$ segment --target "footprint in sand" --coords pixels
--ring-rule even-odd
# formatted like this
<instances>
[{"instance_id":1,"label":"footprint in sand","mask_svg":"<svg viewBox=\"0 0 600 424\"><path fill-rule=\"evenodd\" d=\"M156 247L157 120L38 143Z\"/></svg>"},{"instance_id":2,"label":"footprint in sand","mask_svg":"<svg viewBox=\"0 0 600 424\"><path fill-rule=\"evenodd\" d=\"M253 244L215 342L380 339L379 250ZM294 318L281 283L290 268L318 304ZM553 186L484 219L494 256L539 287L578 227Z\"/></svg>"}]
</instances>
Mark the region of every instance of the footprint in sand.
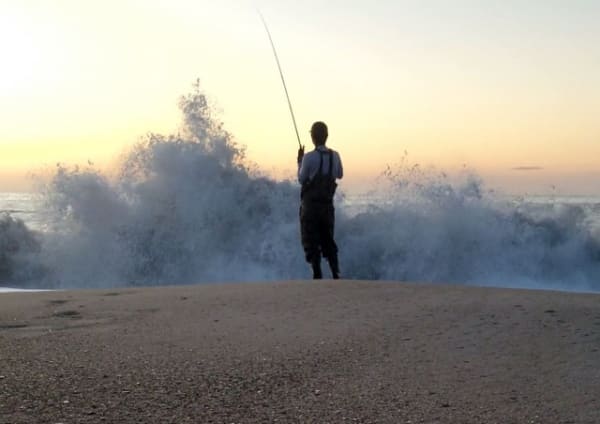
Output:
<instances>
[{"instance_id":1,"label":"footprint in sand","mask_svg":"<svg viewBox=\"0 0 600 424\"><path fill-rule=\"evenodd\" d=\"M53 313L52 315L53 317L64 318L77 319L81 318L81 313L77 311L73 310L67 310L65 311L58 311Z\"/></svg>"}]
</instances>

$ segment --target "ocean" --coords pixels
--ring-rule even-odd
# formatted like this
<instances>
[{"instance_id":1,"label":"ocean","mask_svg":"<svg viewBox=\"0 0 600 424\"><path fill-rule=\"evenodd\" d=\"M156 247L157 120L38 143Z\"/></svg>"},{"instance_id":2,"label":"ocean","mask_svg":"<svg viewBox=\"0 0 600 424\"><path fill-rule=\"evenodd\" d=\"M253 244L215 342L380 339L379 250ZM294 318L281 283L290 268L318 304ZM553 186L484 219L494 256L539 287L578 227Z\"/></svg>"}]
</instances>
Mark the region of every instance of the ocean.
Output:
<instances>
[{"instance_id":1,"label":"ocean","mask_svg":"<svg viewBox=\"0 0 600 424\"><path fill-rule=\"evenodd\" d=\"M264 189L260 196L240 199L225 185L226 198L210 199L215 193L197 193L196 199L181 200L173 192L169 201L161 201L160 196L168 193L149 192L142 204L121 205L103 197L107 193L90 193L84 183L59 206L42 200L38 193L0 193L0 249L0 286L15 288L91 288L233 281L256 281L309 278L309 268L303 263L297 224L297 191L293 184L264 181L268 185L283 184L289 196ZM337 236L345 278L415 281L579 291L600 291L600 232L600 198L575 196L484 199L454 198L455 194L436 201L414 198L410 201L370 195L341 196L337 199L338 219ZM283 196L287 204L276 211ZM83 203L66 205L76 200Z\"/></svg>"},{"instance_id":2,"label":"ocean","mask_svg":"<svg viewBox=\"0 0 600 424\"><path fill-rule=\"evenodd\" d=\"M180 134L167 136L152 134L129 150L115 175L108 176L92 167L59 166L37 194L1 193L0 201L0 287L39 289L74 288L97 288L219 282L269 281L310 278L310 271L304 260L299 238L298 215L299 187L295 181L275 180L245 160L242 149L218 122L214 122L203 94L195 93L182 101L183 125ZM343 278L441 283L595 292L600 291L600 198L568 196L506 196L489 189L482 179L470 172L450 180L443 172L403 163L384 172L371 191L358 195L344 194L343 183L336 198L336 237L340 250L340 261Z\"/></svg>"}]
</instances>

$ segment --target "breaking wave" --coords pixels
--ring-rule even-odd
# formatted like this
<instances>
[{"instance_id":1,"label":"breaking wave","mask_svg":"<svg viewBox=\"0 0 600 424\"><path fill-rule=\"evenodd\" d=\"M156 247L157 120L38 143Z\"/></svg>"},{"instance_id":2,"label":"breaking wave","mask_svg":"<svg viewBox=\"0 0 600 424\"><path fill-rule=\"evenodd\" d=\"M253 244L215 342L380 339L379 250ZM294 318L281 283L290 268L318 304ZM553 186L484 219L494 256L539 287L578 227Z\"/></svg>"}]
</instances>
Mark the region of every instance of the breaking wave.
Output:
<instances>
[{"instance_id":1,"label":"breaking wave","mask_svg":"<svg viewBox=\"0 0 600 424\"><path fill-rule=\"evenodd\" d=\"M48 228L35 232L7 214L0 218L0 285L42 288L80 288L232 281L248 281L307 278L309 274L299 243L298 212L299 188L295 182L274 180L244 158L244 150L213 116L205 97L198 87L180 101L184 124L179 135L150 134L124 156L117 177L111 178L90 167L86 168L59 166L41 191ZM525 203L508 202L484 190L484 185L476 176L466 173L455 183L441 173L406 164L406 160L382 174L377 190L366 195L364 205L338 198L336 227L342 271L345 278L414 281L594 291L600 291L600 237L592 220L591 211L583 205L548 204L534 207Z\"/></svg>"}]
</instances>

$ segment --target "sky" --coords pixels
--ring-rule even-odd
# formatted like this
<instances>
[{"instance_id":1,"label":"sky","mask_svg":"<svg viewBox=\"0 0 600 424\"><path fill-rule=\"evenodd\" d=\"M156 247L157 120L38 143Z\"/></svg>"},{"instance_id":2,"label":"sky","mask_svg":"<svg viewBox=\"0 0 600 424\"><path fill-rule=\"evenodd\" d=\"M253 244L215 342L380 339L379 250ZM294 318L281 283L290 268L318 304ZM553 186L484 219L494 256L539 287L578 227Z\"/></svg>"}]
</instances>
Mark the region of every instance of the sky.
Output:
<instances>
[{"instance_id":1,"label":"sky","mask_svg":"<svg viewBox=\"0 0 600 424\"><path fill-rule=\"evenodd\" d=\"M394 166L403 160L452 173L465 168L477 173L488 186L511 194L600 194L600 24L600 2L593 0L412 0L303 0L219 0L0 0L0 191L30 190L32 175L59 162L70 164L93 162L97 167L109 169L124 151L148 132L175 133L180 123L178 98L189 92L196 78L215 106L224 125L247 150L248 159L279 178L294 174L297 141L270 45L256 9L260 9L267 20L279 54L303 142L310 145L309 128L314 120L324 120L330 127L329 145L341 153L346 173L344 188L360 190L369 186L388 165Z\"/></svg>"}]
</instances>

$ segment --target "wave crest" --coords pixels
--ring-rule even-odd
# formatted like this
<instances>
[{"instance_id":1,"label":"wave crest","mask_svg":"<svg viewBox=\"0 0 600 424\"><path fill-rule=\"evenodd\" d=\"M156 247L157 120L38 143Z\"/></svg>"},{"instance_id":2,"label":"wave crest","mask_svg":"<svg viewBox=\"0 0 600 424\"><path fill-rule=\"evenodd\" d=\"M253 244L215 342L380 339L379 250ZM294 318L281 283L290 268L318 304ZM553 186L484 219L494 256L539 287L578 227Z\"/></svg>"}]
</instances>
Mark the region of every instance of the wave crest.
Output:
<instances>
[{"instance_id":1,"label":"wave crest","mask_svg":"<svg viewBox=\"0 0 600 424\"><path fill-rule=\"evenodd\" d=\"M179 135L150 134L126 153L114 179L90 167L58 167L43 191L49 230L38 234L28 229L22 222L7 216L0 218L0 277L17 286L42 287L95 287L308 278L299 239L298 217L299 189L292 181L276 181L245 160L245 152L214 116L207 100L197 84L191 93L180 100L183 122ZM342 272L348 278L423 281L600 291L600 241L591 219L594 211L585 205L535 204L509 202L486 190L482 180L473 173L466 172L455 182L443 173L409 164L405 155L398 166L388 168L360 208L350 200L338 199L337 232Z\"/></svg>"}]
</instances>

